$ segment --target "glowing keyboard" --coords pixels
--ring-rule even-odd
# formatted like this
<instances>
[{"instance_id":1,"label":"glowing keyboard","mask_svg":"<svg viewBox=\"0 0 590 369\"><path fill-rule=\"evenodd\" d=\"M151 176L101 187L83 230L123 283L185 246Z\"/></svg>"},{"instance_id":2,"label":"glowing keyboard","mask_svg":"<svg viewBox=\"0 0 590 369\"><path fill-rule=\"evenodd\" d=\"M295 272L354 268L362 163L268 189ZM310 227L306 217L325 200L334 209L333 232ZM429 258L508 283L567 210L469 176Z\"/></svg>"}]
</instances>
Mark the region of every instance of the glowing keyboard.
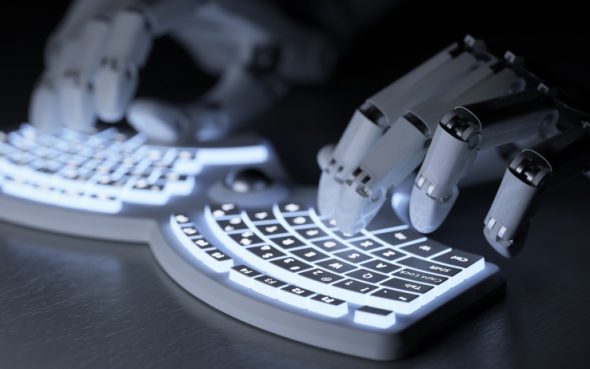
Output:
<instances>
[{"instance_id":1,"label":"glowing keyboard","mask_svg":"<svg viewBox=\"0 0 590 369\"><path fill-rule=\"evenodd\" d=\"M145 137L139 133L129 137L113 128L91 135L64 129L61 133L53 135L39 135L32 126L24 124L19 130L8 134L0 132L0 186L3 193L28 200L94 212L119 213L125 203L148 205L165 205L171 197L188 195L194 190L195 175L199 173L204 165L234 164L241 159L244 163L263 162L268 158L264 147L212 148L178 148L147 145Z\"/></svg>"},{"instance_id":2,"label":"glowing keyboard","mask_svg":"<svg viewBox=\"0 0 590 369\"><path fill-rule=\"evenodd\" d=\"M339 233L330 221L322 218L314 211L315 189L291 185L271 147L260 139L237 141L222 147L175 148L151 145L140 135L125 135L114 128L90 135L65 130L53 136L39 135L31 126L23 125L19 130L0 136L0 219L49 231L108 240L148 243L159 264L176 282L194 296L225 313L264 330L314 346L370 359L387 360L399 358L421 347L435 335L463 318L466 310L481 305L502 292L504 283L497 268L480 257L430 240L397 221L390 208L379 214L369 228L351 238ZM235 173L246 169L262 172L272 179L266 189L243 193L227 185L228 172Z\"/></svg>"},{"instance_id":3,"label":"glowing keyboard","mask_svg":"<svg viewBox=\"0 0 590 369\"><path fill-rule=\"evenodd\" d=\"M185 288L198 297L237 318L284 336L325 348L372 359L392 359L403 355L450 322L460 320L462 309L473 305L484 296L498 292L503 284L495 266L485 262L481 256L455 249L429 239L400 223L393 224L389 214L387 227L376 226L353 237L347 237L337 231L331 222L321 218L311 206L292 202L266 208L245 210L232 203L208 206L201 212L172 214L169 218L169 227L173 240L168 241L192 270L211 274L217 283L215 297L206 296L208 288L194 273L178 272L179 261L168 263L167 256L158 258L170 275ZM247 303L243 299L258 301L260 305L250 305L247 311L239 307ZM227 294L227 289L233 290L234 294Z\"/></svg>"}]
</instances>

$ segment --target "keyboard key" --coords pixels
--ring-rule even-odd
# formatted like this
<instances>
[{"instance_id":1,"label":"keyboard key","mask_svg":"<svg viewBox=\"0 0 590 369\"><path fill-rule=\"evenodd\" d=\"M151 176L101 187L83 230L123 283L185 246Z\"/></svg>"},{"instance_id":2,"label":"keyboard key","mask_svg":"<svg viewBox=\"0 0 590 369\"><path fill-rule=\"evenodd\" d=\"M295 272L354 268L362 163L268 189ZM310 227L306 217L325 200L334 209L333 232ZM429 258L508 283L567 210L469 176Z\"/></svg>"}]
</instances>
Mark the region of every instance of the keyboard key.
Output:
<instances>
[{"instance_id":1,"label":"keyboard key","mask_svg":"<svg viewBox=\"0 0 590 369\"><path fill-rule=\"evenodd\" d=\"M309 208L305 206L298 203L292 202L288 203L279 204L278 208L279 208L280 212L287 216L291 214L305 211Z\"/></svg>"},{"instance_id":2,"label":"keyboard key","mask_svg":"<svg viewBox=\"0 0 590 369\"><path fill-rule=\"evenodd\" d=\"M301 215L299 216L285 217L285 221L290 225L293 227L296 227L308 225L313 225L315 224L313 220L308 216L305 216Z\"/></svg>"},{"instance_id":3,"label":"keyboard key","mask_svg":"<svg viewBox=\"0 0 590 369\"><path fill-rule=\"evenodd\" d=\"M332 285L329 290L330 294L336 297L344 299L346 301L361 305L365 303L366 299L366 295L378 288L377 286L372 285L351 279L346 279Z\"/></svg>"},{"instance_id":4,"label":"keyboard key","mask_svg":"<svg viewBox=\"0 0 590 369\"><path fill-rule=\"evenodd\" d=\"M396 278L392 278L382 283L383 286L401 290L414 293L423 294L433 289L433 286L422 284L417 282L413 282Z\"/></svg>"},{"instance_id":5,"label":"keyboard key","mask_svg":"<svg viewBox=\"0 0 590 369\"><path fill-rule=\"evenodd\" d=\"M232 218L224 220L217 220L217 223L220 228L225 232L231 232L244 230L248 228L240 217L236 216L232 217Z\"/></svg>"},{"instance_id":6,"label":"keyboard key","mask_svg":"<svg viewBox=\"0 0 590 369\"><path fill-rule=\"evenodd\" d=\"M388 274L400 269L401 267L397 265L386 262L381 260L375 259L362 264L361 266L368 268L381 273L385 273Z\"/></svg>"},{"instance_id":7,"label":"keyboard key","mask_svg":"<svg viewBox=\"0 0 590 369\"><path fill-rule=\"evenodd\" d=\"M485 262L483 257L459 250L454 249L454 250L439 256L433 259L434 260L443 263L456 266L461 268L465 268L464 273L464 278L468 278L485 268Z\"/></svg>"},{"instance_id":8,"label":"keyboard key","mask_svg":"<svg viewBox=\"0 0 590 369\"><path fill-rule=\"evenodd\" d=\"M351 279L346 279L335 284L331 287L336 287L363 294L367 294L371 292L378 288L378 287L370 284L361 282Z\"/></svg>"},{"instance_id":9,"label":"keyboard key","mask_svg":"<svg viewBox=\"0 0 590 369\"><path fill-rule=\"evenodd\" d=\"M402 250L406 252L420 257L427 258L440 253L451 250L451 248L431 240L428 240L423 242L418 243L407 246L401 247L401 251Z\"/></svg>"},{"instance_id":10,"label":"keyboard key","mask_svg":"<svg viewBox=\"0 0 590 369\"><path fill-rule=\"evenodd\" d=\"M309 310L320 314L329 316L335 318L340 317L348 313L348 305L345 301L326 295L319 294L314 296L309 299L308 304L308 308Z\"/></svg>"},{"instance_id":11,"label":"keyboard key","mask_svg":"<svg viewBox=\"0 0 590 369\"><path fill-rule=\"evenodd\" d=\"M324 284L330 284L338 281L344 279L343 277L333 273L320 269L312 269L312 270L301 273L299 275L306 278L310 279L310 280Z\"/></svg>"},{"instance_id":12,"label":"keyboard key","mask_svg":"<svg viewBox=\"0 0 590 369\"><path fill-rule=\"evenodd\" d=\"M331 231L335 236L336 238L341 239L346 241L351 240L355 240L361 238L363 238L363 234L362 233L358 233L353 235L347 235L341 232L337 229L331 229Z\"/></svg>"},{"instance_id":13,"label":"keyboard key","mask_svg":"<svg viewBox=\"0 0 590 369\"><path fill-rule=\"evenodd\" d=\"M261 259L266 260L268 260L284 256L285 254L284 253L269 245L261 245L263 246L258 246L250 247L246 250L254 254Z\"/></svg>"},{"instance_id":14,"label":"keyboard key","mask_svg":"<svg viewBox=\"0 0 590 369\"><path fill-rule=\"evenodd\" d=\"M213 247L208 241L204 239L200 236L199 236L195 238L190 238L190 239L194 246L198 247L200 249L205 250Z\"/></svg>"},{"instance_id":15,"label":"keyboard key","mask_svg":"<svg viewBox=\"0 0 590 369\"><path fill-rule=\"evenodd\" d=\"M328 258L329 256L312 247L307 247L309 248L305 248L291 251L293 254L309 262L314 262Z\"/></svg>"},{"instance_id":16,"label":"keyboard key","mask_svg":"<svg viewBox=\"0 0 590 369\"><path fill-rule=\"evenodd\" d=\"M440 285L447 281L447 278L419 271L411 269L403 269L392 274L405 279L409 279L415 281L436 285Z\"/></svg>"},{"instance_id":17,"label":"keyboard key","mask_svg":"<svg viewBox=\"0 0 590 369\"><path fill-rule=\"evenodd\" d=\"M190 226L185 226L187 227L182 227L181 230L186 236L195 236L199 234L198 230L194 227Z\"/></svg>"},{"instance_id":18,"label":"keyboard key","mask_svg":"<svg viewBox=\"0 0 590 369\"><path fill-rule=\"evenodd\" d=\"M354 271L347 274L347 276L361 280L368 283L378 283L388 278L386 275L376 272L365 269L359 269Z\"/></svg>"},{"instance_id":19,"label":"keyboard key","mask_svg":"<svg viewBox=\"0 0 590 369\"><path fill-rule=\"evenodd\" d=\"M355 311L354 317L354 321L359 324L361 324L383 329L390 327L396 323L396 317L394 311L382 309L368 306L363 306Z\"/></svg>"},{"instance_id":20,"label":"keyboard key","mask_svg":"<svg viewBox=\"0 0 590 369\"><path fill-rule=\"evenodd\" d=\"M300 247L305 246L305 244L297 238L293 236L284 236L280 237L276 237L271 239L272 242L279 247L285 249L292 249Z\"/></svg>"},{"instance_id":21,"label":"keyboard key","mask_svg":"<svg viewBox=\"0 0 590 369\"><path fill-rule=\"evenodd\" d=\"M418 300L419 295L398 291L386 288L379 289L367 297L367 304L380 308L390 310L404 314L410 314L416 310L421 306L419 298Z\"/></svg>"},{"instance_id":22,"label":"keyboard key","mask_svg":"<svg viewBox=\"0 0 590 369\"><path fill-rule=\"evenodd\" d=\"M260 293L273 299L277 299L279 289L287 285L287 283L264 274L254 278L252 284L252 289Z\"/></svg>"},{"instance_id":23,"label":"keyboard key","mask_svg":"<svg viewBox=\"0 0 590 369\"><path fill-rule=\"evenodd\" d=\"M252 284L253 278L261 275L261 273L247 266L243 265L239 265L231 268L229 272L229 279L248 288L252 288Z\"/></svg>"},{"instance_id":24,"label":"keyboard key","mask_svg":"<svg viewBox=\"0 0 590 369\"><path fill-rule=\"evenodd\" d=\"M337 273L345 273L355 269L356 268L355 266L342 261L338 259L329 259L324 261L316 263L319 266L334 272Z\"/></svg>"},{"instance_id":25,"label":"keyboard key","mask_svg":"<svg viewBox=\"0 0 590 369\"><path fill-rule=\"evenodd\" d=\"M249 211L247 214L250 220L255 224L264 224L268 222L276 223L276 219L272 211L273 210L260 210L258 211Z\"/></svg>"},{"instance_id":26,"label":"keyboard key","mask_svg":"<svg viewBox=\"0 0 590 369\"><path fill-rule=\"evenodd\" d=\"M348 242L357 248L360 249L364 251L369 251L374 249L383 247L383 244L377 242L371 239L367 238L365 238L358 240L354 241L350 241Z\"/></svg>"},{"instance_id":27,"label":"keyboard key","mask_svg":"<svg viewBox=\"0 0 590 369\"><path fill-rule=\"evenodd\" d=\"M460 269L451 267L420 259L414 257L410 257L406 259L400 260L397 263L413 268L429 272L443 275L447 277L452 277L458 274L462 270Z\"/></svg>"},{"instance_id":28,"label":"keyboard key","mask_svg":"<svg viewBox=\"0 0 590 369\"><path fill-rule=\"evenodd\" d=\"M407 242L419 239L424 237L423 235L411 229L404 230L392 231L374 235L374 236L387 244L394 246L406 243Z\"/></svg>"},{"instance_id":29,"label":"keyboard key","mask_svg":"<svg viewBox=\"0 0 590 369\"><path fill-rule=\"evenodd\" d=\"M372 252L372 254L380 258L384 259L388 261L393 261L401 258L407 256L407 255L399 251L392 248L386 248L384 249L383 249Z\"/></svg>"},{"instance_id":30,"label":"keyboard key","mask_svg":"<svg viewBox=\"0 0 590 369\"><path fill-rule=\"evenodd\" d=\"M304 309L308 309L308 301L311 296L315 294L315 292L305 289L295 285L289 285L279 290L278 295L279 300L294 306Z\"/></svg>"},{"instance_id":31,"label":"keyboard key","mask_svg":"<svg viewBox=\"0 0 590 369\"><path fill-rule=\"evenodd\" d=\"M206 255L202 260L208 267L219 273L227 272L234 264L232 258L223 252L215 248L206 251L205 254Z\"/></svg>"},{"instance_id":32,"label":"keyboard key","mask_svg":"<svg viewBox=\"0 0 590 369\"><path fill-rule=\"evenodd\" d=\"M265 243L266 242L259 237L253 232L249 230L245 230L244 232L227 235L231 238L237 243L242 246L251 246Z\"/></svg>"},{"instance_id":33,"label":"keyboard key","mask_svg":"<svg viewBox=\"0 0 590 369\"><path fill-rule=\"evenodd\" d=\"M223 204L217 205L211 207L210 211L213 217L213 218L218 219L223 217L232 216L238 216L241 212L237 205L236 205L232 203L227 203Z\"/></svg>"},{"instance_id":34,"label":"keyboard key","mask_svg":"<svg viewBox=\"0 0 590 369\"><path fill-rule=\"evenodd\" d=\"M313 243L323 250L329 252L333 252L341 250L344 250L348 248L347 246L339 242L332 239L327 239L329 240L315 241Z\"/></svg>"},{"instance_id":35,"label":"keyboard key","mask_svg":"<svg viewBox=\"0 0 590 369\"><path fill-rule=\"evenodd\" d=\"M277 224L270 224L260 225L257 227L260 232L267 236L272 236L284 234L288 234L289 233L281 224L275 223Z\"/></svg>"},{"instance_id":36,"label":"keyboard key","mask_svg":"<svg viewBox=\"0 0 590 369\"><path fill-rule=\"evenodd\" d=\"M328 237L328 234L318 227L306 228L298 228L294 227L295 230L304 238L308 240L320 239Z\"/></svg>"},{"instance_id":37,"label":"keyboard key","mask_svg":"<svg viewBox=\"0 0 590 369\"><path fill-rule=\"evenodd\" d=\"M271 261L271 263L289 272L296 273L312 268L312 266L296 259L291 257L284 258Z\"/></svg>"},{"instance_id":38,"label":"keyboard key","mask_svg":"<svg viewBox=\"0 0 590 369\"><path fill-rule=\"evenodd\" d=\"M336 253L334 255L343 259L349 262L356 263L361 263L370 259L368 255L358 252L354 250L346 250L348 251L344 251Z\"/></svg>"}]
</instances>

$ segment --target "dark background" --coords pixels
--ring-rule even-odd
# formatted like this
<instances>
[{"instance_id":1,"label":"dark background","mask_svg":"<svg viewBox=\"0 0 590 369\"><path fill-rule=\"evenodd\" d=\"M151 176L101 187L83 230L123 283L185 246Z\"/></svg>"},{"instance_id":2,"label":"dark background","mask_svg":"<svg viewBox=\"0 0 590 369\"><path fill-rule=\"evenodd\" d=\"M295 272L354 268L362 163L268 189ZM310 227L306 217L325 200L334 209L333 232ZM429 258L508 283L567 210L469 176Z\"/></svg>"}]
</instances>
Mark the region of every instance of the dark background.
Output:
<instances>
[{"instance_id":1,"label":"dark background","mask_svg":"<svg viewBox=\"0 0 590 369\"><path fill-rule=\"evenodd\" d=\"M398 363L376 364L314 349L259 331L233 320L190 297L164 275L144 246L118 245L63 237L0 224L0 368L249 367L335 368L382 367L490 367L572 367L587 368L590 355L590 270L587 261L590 256L587 228L590 223L590 198L587 180L580 179L549 193L533 223L529 243L519 258L510 261L500 258L486 245L481 234L481 222L494 195L497 183L464 190L456 208L434 239L475 252L500 265L509 282L506 299L470 318L418 355ZM468 33L483 39L499 54L508 49L525 57L528 66L538 74L590 102L589 37L583 10L563 1L544 7L514 2L432 2L410 1L374 24L357 42L326 86L300 86L254 125L255 129L272 140L297 181L313 183L318 179L314 153L325 143L337 140L354 109L366 98L426 58ZM68 2L54 1L34 4L23 2L4 3L0 12L0 86L1 128L25 121L30 90L42 69L42 52L45 40L60 18ZM159 41L142 77L140 94L184 101L211 85L213 80L196 70L187 56L169 40Z\"/></svg>"},{"instance_id":2,"label":"dark background","mask_svg":"<svg viewBox=\"0 0 590 369\"><path fill-rule=\"evenodd\" d=\"M582 6L559 1L548 5L531 4L515 1L472 2L452 1L407 1L387 12L356 39L353 48L346 53L328 84L319 86L296 86L290 96L252 124L256 131L272 139L291 172L299 182L315 183L319 171L315 162L315 154L319 148L329 142L336 142L353 112L365 99L449 44L462 39L467 33L486 41L492 51L501 56L507 49L524 57L529 68L553 85L567 90L584 102L590 102L590 51L588 44L590 33ZM3 42L0 61L0 80L3 92L10 97L0 103L4 111L3 121L7 124L17 124L26 119L30 92L43 67L42 58L44 42L63 15L69 1L58 1L32 3L24 2L4 2L0 25ZM173 101L190 101L211 86L214 80L197 69L187 55L168 38L157 42L148 63L141 76L140 95L158 97Z\"/></svg>"}]
</instances>

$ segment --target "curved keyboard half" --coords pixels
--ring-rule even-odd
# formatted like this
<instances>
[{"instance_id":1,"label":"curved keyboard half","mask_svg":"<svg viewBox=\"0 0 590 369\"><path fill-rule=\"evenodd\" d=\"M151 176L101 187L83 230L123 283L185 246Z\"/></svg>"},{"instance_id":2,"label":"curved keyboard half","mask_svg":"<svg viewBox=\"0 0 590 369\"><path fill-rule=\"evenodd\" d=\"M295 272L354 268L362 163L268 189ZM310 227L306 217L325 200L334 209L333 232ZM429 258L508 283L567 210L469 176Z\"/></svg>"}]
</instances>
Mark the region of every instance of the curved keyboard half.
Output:
<instances>
[{"instance_id":1,"label":"curved keyboard half","mask_svg":"<svg viewBox=\"0 0 590 369\"><path fill-rule=\"evenodd\" d=\"M17 131L0 136L0 219L45 230L100 239L148 243L156 259L171 277L194 296L229 315L260 328L310 345L365 358L384 360L399 358L423 346L425 342L464 317L463 312L501 294L504 284L497 267L485 262L483 258L430 240L396 220L391 209L380 213L370 227L354 237L347 237L337 231L329 220L321 218L312 207L316 197L314 189L285 185L283 172L268 144L259 141L222 147L174 148L149 145L141 135L125 136L113 128L91 136L66 130L55 136L38 135L32 127L24 125ZM274 184L265 190L246 194L233 192L221 184L228 171L242 168L257 168L273 178Z\"/></svg>"},{"instance_id":2,"label":"curved keyboard half","mask_svg":"<svg viewBox=\"0 0 590 369\"><path fill-rule=\"evenodd\" d=\"M387 227L376 226L354 237L346 237L336 231L329 221L320 218L310 204L315 197L313 191L301 190L293 193L295 201L258 209L241 209L234 203L206 206L193 212L171 214L161 236L152 246L157 259L172 278L196 297L239 319L277 334L309 344L352 355L379 360L391 360L408 354L461 318L466 310L502 292L504 283L496 266L485 262L483 258L430 240L401 224L391 226L392 212L379 218Z\"/></svg>"},{"instance_id":3,"label":"curved keyboard half","mask_svg":"<svg viewBox=\"0 0 590 369\"><path fill-rule=\"evenodd\" d=\"M126 241L147 241L149 224L160 215L184 207L184 200L194 196L216 178L214 174L216 167L234 167L244 165L267 165L273 160L270 147L261 140L244 139L222 147L167 147L148 144L142 134L126 135L113 127L94 134L85 134L66 129L54 135L39 135L33 127L24 123L18 130L8 133L0 132L0 210L0 218L12 222L56 232L104 239ZM141 228L141 238L137 234Z\"/></svg>"}]
</instances>

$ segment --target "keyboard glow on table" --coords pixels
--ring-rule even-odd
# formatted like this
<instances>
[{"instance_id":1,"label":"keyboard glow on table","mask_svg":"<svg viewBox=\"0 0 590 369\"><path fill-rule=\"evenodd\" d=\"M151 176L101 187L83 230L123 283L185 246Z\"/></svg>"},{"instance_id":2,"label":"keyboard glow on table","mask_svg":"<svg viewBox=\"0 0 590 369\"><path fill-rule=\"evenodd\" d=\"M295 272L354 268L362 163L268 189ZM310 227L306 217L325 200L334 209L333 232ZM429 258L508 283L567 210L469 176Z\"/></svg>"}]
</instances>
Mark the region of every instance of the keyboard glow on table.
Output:
<instances>
[{"instance_id":1,"label":"keyboard glow on table","mask_svg":"<svg viewBox=\"0 0 590 369\"><path fill-rule=\"evenodd\" d=\"M254 167L276 178L284 178L270 147L264 143L214 148L176 148L151 145L140 135L124 135L114 128L91 135L66 130L55 136L39 135L31 126L23 125L18 131L0 135L0 219L52 231L109 240L144 242L149 244L155 257L167 273L188 292L219 310L257 327L308 344L352 355L379 360L397 359L421 347L425 342L462 317L464 312L501 293L504 283L496 266L485 262L481 256L458 250L429 239L396 220L391 210L378 216L371 227L352 237L347 237L336 230L332 222L319 216L314 209L315 189L288 185L271 196L266 193L236 194L220 186L227 171ZM278 195L284 196L281 201L272 200Z\"/></svg>"}]
</instances>

